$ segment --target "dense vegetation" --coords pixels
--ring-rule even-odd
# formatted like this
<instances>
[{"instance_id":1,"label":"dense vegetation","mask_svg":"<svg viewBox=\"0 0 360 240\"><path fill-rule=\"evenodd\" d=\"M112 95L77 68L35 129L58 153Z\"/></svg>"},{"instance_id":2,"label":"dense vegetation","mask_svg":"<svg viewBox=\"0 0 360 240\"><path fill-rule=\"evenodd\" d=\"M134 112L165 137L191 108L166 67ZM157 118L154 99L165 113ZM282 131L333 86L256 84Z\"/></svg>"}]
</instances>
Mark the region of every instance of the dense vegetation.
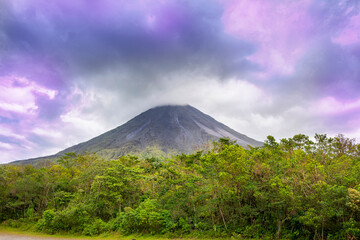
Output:
<instances>
[{"instance_id":1,"label":"dense vegetation","mask_svg":"<svg viewBox=\"0 0 360 240\"><path fill-rule=\"evenodd\" d=\"M89 235L118 231L124 234L136 233L153 234L164 234L170 236L196 235L209 236L232 236L236 238L333 239L355 239L360 237L360 145L340 135L334 138L329 138L324 135L316 135L313 143L307 136L299 134L289 139L283 139L279 142L269 135L263 147L245 149L226 139L221 139L210 151L178 156L171 159L159 159L153 158L141 159L131 156L122 157L116 160L106 161L93 154L78 155L68 154L56 163L40 168L30 166L16 166L6 165L0 167L0 220L3 224L15 227L27 227L50 233L67 232Z\"/></svg>"}]
</instances>

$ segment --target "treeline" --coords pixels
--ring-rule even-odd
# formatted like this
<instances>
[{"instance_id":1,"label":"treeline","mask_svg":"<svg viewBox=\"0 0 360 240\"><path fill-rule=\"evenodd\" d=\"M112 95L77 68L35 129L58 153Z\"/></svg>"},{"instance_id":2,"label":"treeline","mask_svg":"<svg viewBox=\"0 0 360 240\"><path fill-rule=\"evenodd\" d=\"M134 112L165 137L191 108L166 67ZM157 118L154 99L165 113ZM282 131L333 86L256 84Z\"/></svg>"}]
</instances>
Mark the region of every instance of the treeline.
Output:
<instances>
[{"instance_id":1,"label":"treeline","mask_svg":"<svg viewBox=\"0 0 360 240\"><path fill-rule=\"evenodd\" d=\"M173 157L172 159L160 160L155 158L141 159L131 156L122 157L116 160L106 161L93 154L77 155L71 153L59 159L57 164L50 164L46 167L20 166L5 165L0 167L0 220L2 224L14 227L30 228L50 233L59 233L66 232L87 235L96 235L107 232L154 234L164 234L172 237L188 235L219 237L231 236L235 238L288 239L360 239L360 145L342 135L332 138L322 135L315 135L315 142L311 141L307 136L300 134L288 139L283 139L278 142L269 135L263 147L246 149L225 138L216 143L211 151Z\"/></svg>"}]
</instances>

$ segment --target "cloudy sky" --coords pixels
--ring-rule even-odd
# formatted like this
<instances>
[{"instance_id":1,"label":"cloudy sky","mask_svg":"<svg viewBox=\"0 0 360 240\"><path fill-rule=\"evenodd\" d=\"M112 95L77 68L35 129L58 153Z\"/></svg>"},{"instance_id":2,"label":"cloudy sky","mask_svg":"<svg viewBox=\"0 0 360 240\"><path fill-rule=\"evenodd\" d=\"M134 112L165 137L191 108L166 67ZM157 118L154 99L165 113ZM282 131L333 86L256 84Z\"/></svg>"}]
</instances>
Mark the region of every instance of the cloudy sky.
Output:
<instances>
[{"instance_id":1,"label":"cloudy sky","mask_svg":"<svg viewBox=\"0 0 360 240\"><path fill-rule=\"evenodd\" d=\"M159 0L0 0L0 163L51 154L80 142L87 140L124 123L138 114L154 106L168 104L189 104L238 131L259 140L264 140L268 134L277 138L290 137L297 133L326 133L331 136L342 132L348 137L360 139L360 4L357 0Z\"/></svg>"}]
</instances>

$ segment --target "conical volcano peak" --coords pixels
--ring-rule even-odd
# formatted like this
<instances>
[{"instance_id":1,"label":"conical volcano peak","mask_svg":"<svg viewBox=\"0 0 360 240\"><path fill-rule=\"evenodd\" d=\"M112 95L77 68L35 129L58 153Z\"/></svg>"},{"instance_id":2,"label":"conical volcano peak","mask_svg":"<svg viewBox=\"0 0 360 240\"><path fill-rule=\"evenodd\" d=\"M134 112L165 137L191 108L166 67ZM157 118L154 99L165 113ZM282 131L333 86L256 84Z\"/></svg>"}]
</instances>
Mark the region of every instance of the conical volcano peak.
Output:
<instances>
[{"instance_id":1,"label":"conical volcano peak","mask_svg":"<svg viewBox=\"0 0 360 240\"><path fill-rule=\"evenodd\" d=\"M185 112L198 111L198 110L190 105L186 104L188 105L163 105L154 107L144 112L143 114L150 113L157 113L174 112Z\"/></svg>"},{"instance_id":2,"label":"conical volcano peak","mask_svg":"<svg viewBox=\"0 0 360 240\"><path fill-rule=\"evenodd\" d=\"M192 118L190 117L199 118L203 118L210 119L214 121L216 121L211 117L203 113L190 105L161 105L163 106L158 106L150 109L146 111L134 118L135 119L138 117L154 118L161 119L159 118L164 118L164 120L168 120L171 118L177 118L178 120L179 115L180 115L186 118ZM177 119L176 122L178 122Z\"/></svg>"},{"instance_id":3,"label":"conical volcano peak","mask_svg":"<svg viewBox=\"0 0 360 240\"><path fill-rule=\"evenodd\" d=\"M67 149L63 152L69 151L79 153L86 151L95 152L103 151L104 148L115 152L119 149L123 149L124 146L131 147L132 150L137 149L143 149L149 146L158 146L161 150L166 152L175 150L179 152L189 153L199 146L206 144L210 141L218 140L219 138L226 137L238 142L238 144L245 146L249 145L254 146L260 146L262 143L252 139L231 129L195 108L189 105L165 105L152 108L144 112L122 125L89 141Z\"/></svg>"},{"instance_id":4,"label":"conical volcano peak","mask_svg":"<svg viewBox=\"0 0 360 240\"><path fill-rule=\"evenodd\" d=\"M164 105L156 106L154 107L149 109L148 111L150 111L156 109L174 109L189 108L194 108L190 105L188 104L180 105L182 104L166 104L168 105Z\"/></svg>"},{"instance_id":5,"label":"conical volcano peak","mask_svg":"<svg viewBox=\"0 0 360 240\"><path fill-rule=\"evenodd\" d=\"M110 159L129 154L135 154L143 152L147 149L152 148L165 153L191 153L212 142L225 137L230 139L245 147L249 146L261 146L262 143L239 133L189 105L165 105L152 108L142 113L120 126L88 141L79 144L64 150L53 156L60 156L71 151L80 154L85 152L96 153L106 158Z\"/></svg>"}]
</instances>

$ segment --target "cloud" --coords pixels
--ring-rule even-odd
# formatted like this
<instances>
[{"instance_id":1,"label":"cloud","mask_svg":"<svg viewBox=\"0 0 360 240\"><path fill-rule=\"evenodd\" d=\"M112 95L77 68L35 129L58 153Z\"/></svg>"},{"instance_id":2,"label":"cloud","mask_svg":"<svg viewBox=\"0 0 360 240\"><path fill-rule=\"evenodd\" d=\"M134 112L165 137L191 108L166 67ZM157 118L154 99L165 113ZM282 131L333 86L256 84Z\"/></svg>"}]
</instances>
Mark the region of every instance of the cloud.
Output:
<instances>
[{"instance_id":1,"label":"cloud","mask_svg":"<svg viewBox=\"0 0 360 240\"><path fill-rule=\"evenodd\" d=\"M34 144L31 148L35 154L42 154L44 150L52 145L63 146L64 138L68 138L65 145L72 144L100 133L108 128L126 120L124 116L120 117L113 113L117 106L136 109L130 113L135 114L139 113L140 99L151 98L158 89L168 90L165 86L192 83L187 79L181 79L172 77L182 72L195 72L199 75L216 76L220 80L245 75L256 69L256 65L245 59L256 49L251 43L237 38L224 32L221 16L223 9L222 5L215 1L159 1L155 3L146 1L67 1L29 1L16 0L3 3L0 36L1 43L0 74L2 78L26 79L27 83L14 81L13 86L1 90L5 92L22 92L26 98L4 97L1 104L4 120L0 123L5 127L11 127L13 134L23 135ZM63 134L55 134L59 140L55 142L51 137L54 126L63 129ZM49 137L45 137L46 127ZM26 120L24 114L29 115Z\"/></svg>"},{"instance_id":2,"label":"cloud","mask_svg":"<svg viewBox=\"0 0 360 240\"><path fill-rule=\"evenodd\" d=\"M49 154L88 139L123 123L148 108L163 104L191 104L237 130L260 140L271 134L279 137L288 137L299 132L310 134L317 132L356 132L359 116L357 108L359 85L360 44L358 32L359 2L354 0L333 1L317 0L292 1L260 0L163 0L159 1L137 0L132 1L88 0L13 0L0 2L0 130L3 161L7 161ZM338 109L329 114L329 109Z\"/></svg>"},{"instance_id":3,"label":"cloud","mask_svg":"<svg viewBox=\"0 0 360 240\"><path fill-rule=\"evenodd\" d=\"M351 17L347 26L346 26L338 32L337 36L334 36L332 39L334 42L343 45L347 45L358 44L360 40L360 33L359 35L360 29L360 14L358 14Z\"/></svg>"},{"instance_id":4,"label":"cloud","mask_svg":"<svg viewBox=\"0 0 360 240\"><path fill-rule=\"evenodd\" d=\"M114 1L93 1L91 5L86 1L78 1L76 5L69 1L38 1L29 3L25 1L16 1L11 5L13 14L8 14L3 24L3 32L8 40L6 44L15 50L19 50L46 56L59 64L63 63L68 71L82 74L118 65L140 72L153 73L161 69L165 71L179 68L179 66L188 64L190 60L195 61L199 64L208 64L212 62L219 72L224 67L233 72L246 71L241 65L247 63L243 58L254 50L253 46L249 43L230 36L225 33L221 21L222 7L215 1L161 1L154 3L143 1L120 1L121 5ZM207 7L203 8L205 2Z\"/></svg>"}]
</instances>

